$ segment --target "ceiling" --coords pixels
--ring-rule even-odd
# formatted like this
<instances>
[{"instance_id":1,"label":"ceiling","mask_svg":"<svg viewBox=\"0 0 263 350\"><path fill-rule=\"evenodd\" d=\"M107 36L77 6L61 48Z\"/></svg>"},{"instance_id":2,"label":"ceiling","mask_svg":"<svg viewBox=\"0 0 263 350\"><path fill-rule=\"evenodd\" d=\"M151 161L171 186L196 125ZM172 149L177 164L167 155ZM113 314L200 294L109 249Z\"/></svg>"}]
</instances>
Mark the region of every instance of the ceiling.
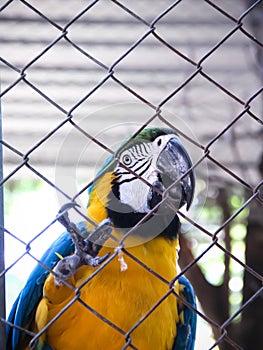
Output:
<instances>
[{"instance_id":1,"label":"ceiling","mask_svg":"<svg viewBox=\"0 0 263 350\"><path fill-rule=\"evenodd\" d=\"M257 8L244 14L248 6L246 1L189 1L149 0L131 2L127 1L92 1L85 4L80 0L61 1L3 1L0 10L0 58L5 176L14 179L23 177L44 178L66 191L64 177L76 178L83 183L91 181L103 160L109 153L106 149L113 150L128 133L133 133L145 125L171 125L177 129L196 166L197 177L215 188L227 184L256 186L260 179L257 168L262 151L262 83L257 68L256 53L263 48L253 38L253 28L249 25Z\"/></svg>"}]
</instances>

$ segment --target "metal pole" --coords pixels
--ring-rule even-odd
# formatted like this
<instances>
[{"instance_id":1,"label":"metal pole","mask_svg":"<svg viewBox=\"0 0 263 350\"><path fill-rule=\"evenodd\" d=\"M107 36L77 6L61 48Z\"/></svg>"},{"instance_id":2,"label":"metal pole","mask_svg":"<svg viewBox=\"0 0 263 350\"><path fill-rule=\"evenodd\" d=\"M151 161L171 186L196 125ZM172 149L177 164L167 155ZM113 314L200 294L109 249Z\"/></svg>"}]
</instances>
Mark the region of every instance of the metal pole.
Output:
<instances>
[{"instance_id":1,"label":"metal pole","mask_svg":"<svg viewBox=\"0 0 263 350\"><path fill-rule=\"evenodd\" d=\"M0 273L5 270L4 251L4 211L3 184L0 188ZM0 279L0 318L5 319L6 314L5 305L6 305L5 300L5 276L3 275ZM2 124L1 101L1 97L0 99L0 183L3 178L3 163L2 142L1 144L2 136ZM0 345L6 344L6 328L5 323L0 321Z\"/></svg>"}]
</instances>

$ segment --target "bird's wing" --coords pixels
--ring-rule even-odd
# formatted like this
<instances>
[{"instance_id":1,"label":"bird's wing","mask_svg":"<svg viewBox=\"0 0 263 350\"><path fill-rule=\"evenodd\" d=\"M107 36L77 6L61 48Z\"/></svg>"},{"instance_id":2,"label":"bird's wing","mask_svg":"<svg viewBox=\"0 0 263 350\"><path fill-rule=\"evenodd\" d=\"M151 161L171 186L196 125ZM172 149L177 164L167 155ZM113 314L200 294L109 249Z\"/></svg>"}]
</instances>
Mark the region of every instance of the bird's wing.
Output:
<instances>
[{"instance_id":1,"label":"bird's wing","mask_svg":"<svg viewBox=\"0 0 263 350\"><path fill-rule=\"evenodd\" d=\"M197 315L193 310L189 308L183 303L179 301L178 303L179 315L179 321L177 325L177 334L174 345L172 350L193 350L195 342L196 328ZM196 303L194 291L192 286L188 279L184 276L180 276L178 280L179 284L179 290L180 296L196 310Z\"/></svg>"},{"instance_id":2,"label":"bird's wing","mask_svg":"<svg viewBox=\"0 0 263 350\"><path fill-rule=\"evenodd\" d=\"M59 255L64 257L74 253L74 245L68 232L64 232L50 247L45 253L40 260L41 263L36 266L30 275L24 287L18 296L12 308L7 321L15 326L7 325L7 350L16 350L24 334L24 332L19 329L21 327L27 329L33 320L36 309L43 295L43 287L46 279L49 273L43 266L47 267L47 268L52 270L59 260ZM77 224L79 231L87 233L84 221ZM47 350L52 349L47 346L42 350Z\"/></svg>"}]
</instances>

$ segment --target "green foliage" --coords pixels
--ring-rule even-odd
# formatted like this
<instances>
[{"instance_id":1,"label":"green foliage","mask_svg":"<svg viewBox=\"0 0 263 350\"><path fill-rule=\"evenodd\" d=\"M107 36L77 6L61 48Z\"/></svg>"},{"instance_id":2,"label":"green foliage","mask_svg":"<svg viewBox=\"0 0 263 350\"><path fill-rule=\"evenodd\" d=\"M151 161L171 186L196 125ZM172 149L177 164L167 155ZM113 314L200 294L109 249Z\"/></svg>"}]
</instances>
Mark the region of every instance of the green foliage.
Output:
<instances>
[{"instance_id":1,"label":"green foliage","mask_svg":"<svg viewBox=\"0 0 263 350\"><path fill-rule=\"evenodd\" d=\"M213 285L217 286L222 284L225 270L225 255L223 251L215 246L213 246L211 250L205 254L199 262L199 265L207 281ZM244 240L246 236L246 219L249 212L248 208L244 208L242 211L230 224L231 253L235 255L240 260L244 263L245 255L245 245ZM211 200L208 200L206 206L198 209L197 215L199 224L213 234L223 223L223 213L222 209L218 204ZM195 230L191 233L191 237L194 241L193 251L195 256L199 256L213 242L209 236L197 229L193 229ZM233 285L233 281L236 281L238 286L242 289L242 284L240 283L243 278L243 269L242 265L230 258L230 279L234 278L230 284L230 292ZM245 199L242 195L234 194L229 197L230 213L231 215L237 211L243 204ZM220 244L225 248L224 231L221 231L218 236ZM240 296L233 296L231 300L240 300ZM234 287L233 293L241 292ZM237 282L238 277L241 280Z\"/></svg>"},{"instance_id":2,"label":"green foliage","mask_svg":"<svg viewBox=\"0 0 263 350\"><path fill-rule=\"evenodd\" d=\"M224 281L226 267L225 262L226 257L224 252L214 245L202 258L198 263L207 281L214 286L220 286ZM249 212L248 208L244 207L240 213L229 223L230 246L230 250L233 255L242 262L245 262L245 252L246 248L245 244L247 219ZM244 270L242 265L234 259L230 258L229 265L229 279L228 283L229 293L229 301L230 315L238 310L242 303L243 282ZM200 208L198 214L198 223L207 230L212 233L216 232L218 228L222 225L224 220L223 215L223 209L213 199L208 199L204 208ZM212 242L212 238L196 229L191 235L195 242L193 252L196 257L203 253ZM244 193L235 193L229 195L228 203L229 207L229 215L232 215L241 209L245 201ZM220 245L226 248L225 241L225 233L223 229L218 235ZM236 317L234 321L238 322L240 317Z\"/></svg>"},{"instance_id":3,"label":"green foliage","mask_svg":"<svg viewBox=\"0 0 263 350\"><path fill-rule=\"evenodd\" d=\"M12 205L16 199L16 197L20 195L22 193L27 193L36 191L41 188L42 184L41 180L36 180L24 179L22 180L16 180L12 181L12 180L8 181L4 186L4 203L5 213L7 214L10 212Z\"/></svg>"}]
</instances>

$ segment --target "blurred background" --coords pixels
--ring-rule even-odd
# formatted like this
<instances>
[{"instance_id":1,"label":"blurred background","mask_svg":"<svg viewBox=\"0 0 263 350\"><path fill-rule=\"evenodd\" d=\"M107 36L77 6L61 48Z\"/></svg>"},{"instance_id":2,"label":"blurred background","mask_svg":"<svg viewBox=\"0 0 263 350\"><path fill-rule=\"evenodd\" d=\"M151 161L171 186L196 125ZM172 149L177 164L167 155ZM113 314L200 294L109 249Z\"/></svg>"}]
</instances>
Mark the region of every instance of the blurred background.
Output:
<instances>
[{"instance_id":1,"label":"blurred background","mask_svg":"<svg viewBox=\"0 0 263 350\"><path fill-rule=\"evenodd\" d=\"M79 202L84 208L87 202L87 192L81 190L91 182L103 161L127 134L133 134L144 126L171 126L177 130L194 163L197 181L196 197L192 208L183 222L180 263L182 269L209 249L186 273L193 284L198 296L200 312L206 317L198 316L197 349L209 349L218 340L218 348L225 350L238 348L251 349L252 341L257 340L254 350L263 349L262 318L262 292L260 296L262 265L262 205L253 195L259 191L263 172L262 147L263 13L262 1L239 0L213 1L195 0L168 1L93 1L69 0L30 1L3 1L0 5L0 69L4 170L3 176L5 224L5 270L0 276L5 277L7 313L34 266L45 250L63 229L57 222L51 225L61 205L76 195ZM243 311L241 306L248 301L250 305ZM227 330L227 337L220 338L223 330ZM212 244L217 236L219 246Z\"/></svg>"}]
</instances>

